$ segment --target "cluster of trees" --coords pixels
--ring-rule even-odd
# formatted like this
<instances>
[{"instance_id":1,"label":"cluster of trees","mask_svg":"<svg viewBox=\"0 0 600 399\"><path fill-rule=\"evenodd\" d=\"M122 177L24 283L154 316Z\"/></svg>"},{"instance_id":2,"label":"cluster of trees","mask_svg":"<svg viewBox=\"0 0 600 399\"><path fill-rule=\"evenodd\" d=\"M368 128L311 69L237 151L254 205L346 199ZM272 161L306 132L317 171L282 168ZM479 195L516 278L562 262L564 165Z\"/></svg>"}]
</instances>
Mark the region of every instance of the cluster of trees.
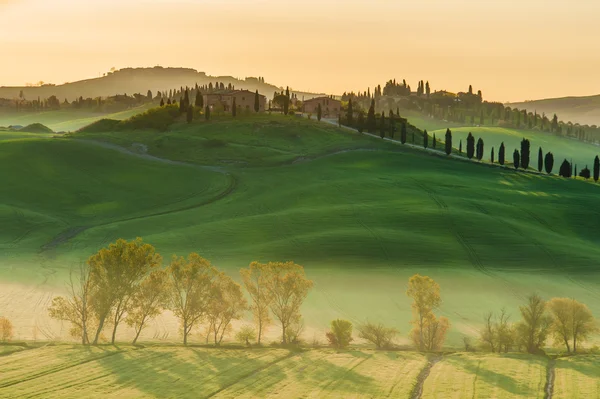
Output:
<instances>
[{"instance_id":1,"label":"cluster of trees","mask_svg":"<svg viewBox=\"0 0 600 399\"><path fill-rule=\"evenodd\" d=\"M413 317L411 323L413 327L409 334L412 342L419 351L437 351L441 349L445 341L447 332L450 327L449 319L442 317L437 317L434 312L441 306L440 286L430 277L417 274L409 279L406 295L412 299L412 309ZM394 343L394 339L399 333L397 329L374 323L368 322L358 326L359 337L373 344L379 349L390 349ZM325 334L331 346L339 348L347 347L352 341L352 322L337 319L331 322L331 329Z\"/></svg>"},{"instance_id":2,"label":"cluster of trees","mask_svg":"<svg viewBox=\"0 0 600 399\"><path fill-rule=\"evenodd\" d=\"M306 278L303 267L292 262L260 264L255 262L241 272L242 280L251 300L249 304L240 285L205 259L192 252L187 258L174 256L167 268L162 268L162 259L152 246L138 239L129 242L121 239L96 253L82 266L76 279L71 278L68 296L55 297L49 309L50 317L71 323L70 334L80 340L83 345L96 344L102 339L105 332L110 331L111 335L110 342L114 344L119 326L125 323L134 329L135 335L133 342L135 344L144 328L165 309L170 310L180 321L183 343L187 345L190 334L201 325L205 325L206 341L211 337L215 345L219 345L232 328L232 321L241 319L247 310L252 310L258 331L258 343L274 317L281 325L283 343L296 342L302 329L300 307L312 286L312 282Z\"/></svg>"},{"instance_id":3,"label":"cluster of trees","mask_svg":"<svg viewBox=\"0 0 600 399\"><path fill-rule=\"evenodd\" d=\"M432 92L429 82L419 81L416 91L412 91L411 86L404 80L400 83L394 79L388 81L383 88L376 86L371 94L370 88L361 93L349 92L343 94L342 101L354 100L356 106L368 108L371 100L375 100L377 109L388 112L399 106L401 109L418 111L429 117L452 122L494 126L494 125L524 129L537 130L587 141L600 142L600 128L595 125L581 125L576 123L560 121L556 113L550 118L543 113L539 114L535 111L506 107L502 103L485 101L480 90L475 93L471 84L467 91L455 93L444 90L436 90Z\"/></svg>"},{"instance_id":4,"label":"cluster of trees","mask_svg":"<svg viewBox=\"0 0 600 399\"><path fill-rule=\"evenodd\" d=\"M508 352L514 349L523 350L533 354L543 353L548 338L552 338L555 345L564 345L567 353L577 352L578 346L593 334L599 331L597 323L588 307L584 304L570 298L554 298L546 302L539 295L535 294L528 297L526 303L518 308L522 319L514 324L510 320L510 315L503 308L496 316L492 311L484 316L484 328L480 331L480 343L482 348L494 352Z\"/></svg>"}]
</instances>

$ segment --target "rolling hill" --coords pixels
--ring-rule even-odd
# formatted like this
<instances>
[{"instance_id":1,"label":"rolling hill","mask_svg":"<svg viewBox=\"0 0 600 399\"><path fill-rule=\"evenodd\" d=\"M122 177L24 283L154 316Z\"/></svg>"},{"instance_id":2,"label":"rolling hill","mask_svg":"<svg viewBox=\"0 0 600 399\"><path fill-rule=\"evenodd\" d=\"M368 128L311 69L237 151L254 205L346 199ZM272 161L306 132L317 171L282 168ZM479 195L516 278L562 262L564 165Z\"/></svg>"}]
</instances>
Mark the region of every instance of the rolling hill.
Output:
<instances>
[{"instance_id":1,"label":"rolling hill","mask_svg":"<svg viewBox=\"0 0 600 399\"><path fill-rule=\"evenodd\" d=\"M397 326L405 336L412 311L403 290L409 276L417 272L429 274L442 284L443 312L452 322L449 345L461 345L463 335L476 335L483 313L504 306L514 314L524 297L534 290L543 295L575 297L599 312L597 227L600 221L597 185L458 161L305 119L267 115L233 119L226 117L190 124L176 123L166 132L139 130L113 132L77 133L61 139L24 138L0 141L0 170L13 170L0 176L0 188L3 199L0 268L1 284L0 307L13 320L21 337L29 337L33 328L42 327L50 337L59 337L66 332L47 318L46 307L54 292L61 291L69 269L115 239L142 237L167 258L196 251L238 279L237 270L252 261L293 260L303 265L316 284L303 309L308 335L320 334L332 318L341 317L357 322L369 319ZM177 325L167 314L148 331L145 340L160 330L175 340Z\"/></svg>"},{"instance_id":2,"label":"rolling hill","mask_svg":"<svg viewBox=\"0 0 600 399\"><path fill-rule=\"evenodd\" d=\"M105 74L106 76L58 85L44 85L40 87L0 87L0 98L17 99L21 91L26 99L47 98L54 95L62 101L66 99L72 101L80 97L89 98L104 97L127 93L128 94L139 93L146 94L147 90L158 91L167 91L197 84L202 85L218 82L233 85L237 88L257 91L271 99L275 91L281 91L281 88L269 83L264 83L255 78L249 77L242 80L229 76L213 76L188 68L172 68L155 67L151 68L126 68ZM300 97L312 98L318 94L294 91Z\"/></svg>"},{"instance_id":3,"label":"rolling hill","mask_svg":"<svg viewBox=\"0 0 600 399\"><path fill-rule=\"evenodd\" d=\"M593 125L600 125L600 95L594 95L592 96L554 98L515 103L510 103L505 105L515 108L531 110L529 111L537 110L538 114L545 113L550 117L555 113L558 115L559 119L566 122L570 121L574 123Z\"/></svg>"}]
</instances>

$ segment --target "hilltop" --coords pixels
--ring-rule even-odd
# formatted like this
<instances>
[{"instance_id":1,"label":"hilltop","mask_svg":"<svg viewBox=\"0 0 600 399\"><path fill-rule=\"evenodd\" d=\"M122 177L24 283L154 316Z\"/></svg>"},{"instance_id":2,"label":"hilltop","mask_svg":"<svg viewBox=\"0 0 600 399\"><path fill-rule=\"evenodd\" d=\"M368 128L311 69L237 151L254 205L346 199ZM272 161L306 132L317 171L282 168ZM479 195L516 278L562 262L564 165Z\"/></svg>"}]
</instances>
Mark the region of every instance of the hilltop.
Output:
<instances>
[{"instance_id":1,"label":"hilltop","mask_svg":"<svg viewBox=\"0 0 600 399\"><path fill-rule=\"evenodd\" d=\"M600 95L592 95L594 96L571 97L553 98L506 104L508 106L515 108L531 110L537 110L538 114L545 113L550 117L556 113L563 120L581 124L596 125L600 125Z\"/></svg>"},{"instance_id":2,"label":"hilltop","mask_svg":"<svg viewBox=\"0 0 600 399\"><path fill-rule=\"evenodd\" d=\"M234 85L236 88L257 91L271 99L275 91L281 91L281 87L266 83L261 79L254 77L247 77L243 80L229 76L211 76L197 70L188 68L164 68L159 66L151 68L126 68L107 73L101 77L57 85L48 84L37 87L0 87L0 97L9 99L18 98L22 90L25 99L34 99L39 97L44 99L54 95L62 101L66 99L72 101L80 97L91 98L112 96L118 94L145 93L149 90L156 92L157 90L166 91L188 86L201 85L217 82ZM312 98L318 94L292 91L300 97Z\"/></svg>"}]
</instances>

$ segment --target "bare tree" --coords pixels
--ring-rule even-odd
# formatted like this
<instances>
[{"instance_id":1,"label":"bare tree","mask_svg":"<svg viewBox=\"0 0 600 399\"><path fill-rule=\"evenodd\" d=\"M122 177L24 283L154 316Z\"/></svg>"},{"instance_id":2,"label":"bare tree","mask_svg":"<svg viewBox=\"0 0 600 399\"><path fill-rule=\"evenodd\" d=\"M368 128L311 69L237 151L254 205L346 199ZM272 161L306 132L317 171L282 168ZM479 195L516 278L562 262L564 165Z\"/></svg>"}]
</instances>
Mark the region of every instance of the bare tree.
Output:
<instances>
[{"instance_id":1,"label":"bare tree","mask_svg":"<svg viewBox=\"0 0 600 399\"><path fill-rule=\"evenodd\" d=\"M252 262L247 269L241 269L240 272L244 285L251 299L251 308L258 331L257 336L259 346L260 345L263 333L271 322L269 311L272 300L268 286L270 265L266 264L262 264L258 262Z\"/></svg>"},{"instance_id":2,"label":"bare tree","mask_svg":"<svg viewBox=\"0 0 600 399\"><path fill-rule=\"evenodd\" d=\"M236 283L228 276L221 272L214 279L211 290L211 296L207 311L207 318L210 324L209 331L212 331L215 345L220 345L225 335L231 328L231 321L240 319L247 308L247 302L244 296L240 285Z\"/></svg>"},{"instance_id":3,"label":"bare tree","mask_svg":"<svg viewBox=\"0 0 600 399\"><path fill-rule=\"evenodd\" d=\"M267 284L269 295L272 299L270 307L272 312L279 321L282 328L282 341L285 345L288 341L289 335L287 329L298 325L301 321L300 307L307 296L314 283L306 278L303 267L292 262L284 263L269 263L269 278Z\"/></svg>"},{"instance_id":4,"label":"bare tree","mask_svg":"<svg viewBox=\"0 0 600 399\"><path fill-rule=\"evenodd\" d=\"M53 298L52 303L48 310L51 318L71 323L70 335L74 337L80 337L82 345L89 345L89 340L88 331L91 325L91 321L94 317L90 299L93 288L89 267L85 264L81 264L79 268L79 275L74 278L72 269L71 271L68 286L69 295L65 297L61 296Z\"/></svg>"}]
</instances>

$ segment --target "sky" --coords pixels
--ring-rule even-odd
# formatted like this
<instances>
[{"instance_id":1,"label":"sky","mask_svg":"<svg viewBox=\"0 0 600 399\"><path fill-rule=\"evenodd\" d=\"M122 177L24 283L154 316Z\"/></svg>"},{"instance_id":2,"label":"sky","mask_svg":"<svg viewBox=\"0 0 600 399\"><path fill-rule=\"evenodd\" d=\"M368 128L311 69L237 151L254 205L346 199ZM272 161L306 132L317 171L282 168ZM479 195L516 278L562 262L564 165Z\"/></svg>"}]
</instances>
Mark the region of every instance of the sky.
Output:
<instances>
[{"instance_id":1,"label":"sky","mask_svg":"<svg viewBox=\"0 0 600 399\"><path fill-rule=\"evenodd\" d=\"M508 102L553 97L600 94L600 43L597 21L600 16L600 0L209 0L0 0L0 86L19 85L41 81L58 84L99 76L113 68L155 66L190 67L211 75L264 76L267 82L300 90L338 94L352 90L364 90L391 79L405 79L416 90L417 80L428 80L434 90L465 91L470 83L489 100Z\"/></svg>"}]
</instances>

